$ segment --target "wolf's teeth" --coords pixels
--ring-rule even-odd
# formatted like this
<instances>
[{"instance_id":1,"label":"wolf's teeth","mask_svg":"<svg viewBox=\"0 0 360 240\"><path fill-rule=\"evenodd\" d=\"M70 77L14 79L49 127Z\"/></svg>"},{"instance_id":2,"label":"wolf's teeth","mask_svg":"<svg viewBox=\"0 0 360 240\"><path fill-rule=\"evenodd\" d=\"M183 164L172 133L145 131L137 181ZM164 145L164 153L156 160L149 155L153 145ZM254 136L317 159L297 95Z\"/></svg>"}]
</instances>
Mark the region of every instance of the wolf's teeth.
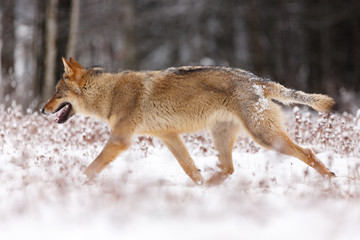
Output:
<instances>
[{"instance_id":1,"label":"wolf's teeth","mask_svg":"<svg viewBox=\"0 0 360 240\"><path fill-rule=\"evenodd\" d=\"M61 109L60 110L58 116L53 120L56 122L58 122L64 115L67 111L69 107L69 105L67 104Z\"/></svg>"}]
</instances>

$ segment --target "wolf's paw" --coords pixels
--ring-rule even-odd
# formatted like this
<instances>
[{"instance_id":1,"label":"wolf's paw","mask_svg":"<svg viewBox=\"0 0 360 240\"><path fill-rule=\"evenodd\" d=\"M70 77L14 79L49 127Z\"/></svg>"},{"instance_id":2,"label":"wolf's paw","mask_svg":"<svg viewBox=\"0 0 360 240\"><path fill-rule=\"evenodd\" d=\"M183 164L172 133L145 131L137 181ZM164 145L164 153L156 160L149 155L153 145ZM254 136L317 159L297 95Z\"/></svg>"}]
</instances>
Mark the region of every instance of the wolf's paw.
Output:
<instances>
[{"instance_id":1,"label":"wolf's paw","mask_svg":"<svg viewBox=\"0 0 360 240\"><path fill-rule=\"evenodd\" d=\"M91 169L93 168L88 167L84 172L84 173L88 179L88 181L90 181L95 180L93 179L97 176L97 172L93 170Z\"/></svg>"},{"instance_id":2,"label":"wolf's paw","mask_svg":"<svg viewBox=\"0 0 360 240\"><path fill-rule=\"evenodd\" d=\"M221 172L219 172L215 173L211 178L207 180L206 184L210 186L217 185L218 185L224 182L229 176L229 174L225 174Z\"/></svg>"},{"instance_id":3,"label":"wolf's paw","mask_svg":"<svg viewBox=\"0 0 360 240\"><path fill-rule=\"evenodd\" d=\"M203 185L205 181L199 170L194 174L189 175L193 182L197 185Z\"/></svg>"}]
</instances>

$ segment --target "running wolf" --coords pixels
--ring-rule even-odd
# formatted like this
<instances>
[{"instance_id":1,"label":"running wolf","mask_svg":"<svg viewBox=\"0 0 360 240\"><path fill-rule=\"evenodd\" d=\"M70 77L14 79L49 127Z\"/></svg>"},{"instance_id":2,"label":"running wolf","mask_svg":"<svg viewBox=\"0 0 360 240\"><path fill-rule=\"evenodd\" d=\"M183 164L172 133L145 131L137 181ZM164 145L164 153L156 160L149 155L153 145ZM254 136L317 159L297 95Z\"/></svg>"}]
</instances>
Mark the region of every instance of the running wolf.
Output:
<instances>
[{"instance_id":1,"label":"running wolf","mask_svg":"<svg viewBox=\"0 0 360 240\"><path fill-rule=\"evenodd\" d=\"M99 173L121 153L130 147L132 137L136 134L150 135L160 138L173 154L187 175L197 184L207 183L212 184L220 183L233 173L232 149L235 140L240 130L244 130L255 142L264 147L299 159L314 169L323 176L332 177L336 175L329 171L310 149L303 148L294 143L287 135L283 129L281 108L272 99L286 104L293 103L305 104L320 112L329 112L335 103L333 99L325 95L317 94L309 94L299 91L289 89L277 83L259 77L249 72L240 69L210 66L190 66L170 68L162 71L123 71L116 73L109 73L99 68L85 68L72 58L68 60L62 58L64 66L64 73L56 87L56 92L40 111L45 114L53 114L59 112L57 123L63 123L76 114L96 117L108 123L111 129L111 136L100 154L88 167L84 172L90 180ZM200 171L194 163L179 134L198 131L204 129L210 129L214 142L214 147L218 151L219 171L205 181Z\"/></svg>"}]
</instances>

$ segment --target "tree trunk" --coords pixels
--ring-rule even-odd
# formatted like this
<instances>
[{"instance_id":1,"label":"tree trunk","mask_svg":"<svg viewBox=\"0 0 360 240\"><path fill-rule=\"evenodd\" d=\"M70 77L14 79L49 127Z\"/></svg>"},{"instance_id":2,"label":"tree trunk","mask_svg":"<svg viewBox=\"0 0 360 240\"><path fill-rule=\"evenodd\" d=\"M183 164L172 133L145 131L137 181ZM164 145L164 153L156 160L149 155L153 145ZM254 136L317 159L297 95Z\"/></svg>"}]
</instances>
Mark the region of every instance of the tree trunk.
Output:
<instances>
[{"instance_id":1,"label":"tree trunk","mask_svg":"<svg viewBox=\"0 0 360 240\"><path fill-rule=\"evenodd\" d=\"M216 46L215 53L220 61L221 64L225 63L231 66L235 62L234 47L235 49L234 36L234 30L235 32L234 23L234 9L236 2L233 0L228 0L221 3L222 8L219 7L219 9L217 13L221 27L220 31L216 34L215 38Z\"/></svg>"},{"instance_id":2,"label":"tree trunk","mask_svg":"<svg viewBox=\"0 0 360 240\"><path fill-rule=\"evenodd\" d=\"M260 27L258 11L258 7L256 1L252 0L249 9L247 16L248 38L249 49L251 61L253 65L253 70L257 75L262 76L263 76L264 72L264 59L263 50L260 38L261 38L260 33L261 35Z\"/></svg>"},{"instance_id":3,"label":"tree trunk","mask_svg":"<svg viewBox=\"0 0 360 240\"><path fill-rule=\"evenodd\" d=\"M124 0L124 9L125 37L125 48L126 50L124 62L124 68L127 69L137 69L136 49L135 38L135 10L134 1L132 0Z\"/></svg>"},{"instance_id":4,"label":"tree trunk","mask_svg":"<svg viewBox=\"0 0 360 240\"><path fill-rule=\"evenodd\" d=\"M54 91L54 87L56 82L55 78L56 66L56 58L57 50L56 46L57 32L57 16L58 0L49 0L47 4L46 15L45 39L45 45L46 50L44 67L45 65L44 81L45 79L44 86L42 92L42 99L45 100L49 99Z\"/></svg>"},{"instance_id":5,"label":"tree trunk","mask_svg":"<svg viewBox=\"0 0 360 240\"><path fill-rule=\"evenodd\" d=\"M15 86L14 85L14 64L15 38L15 24L14 22L15 18L14 13L14 9L15 1L11 0L0 0L0 7L2 11L1 15L2 15L1 23L2 25L2 30L1 35L2 39L1 58L1 86L2 92L0 97L11 96L14 91Z\"/></svg>"},{"instance_id":6,"label":"tree trunk","mask_svg":"<svg viewBox=\"0 0 360 240\"><path fill-rule=\"evenodd\" d=\"M41 102L47 99L41 99L42 92L42 88L44 84L44 74L45 52L44 46L45 40L45 18L46 4L43 0L38 0L36 4L37 4L36 11L37 18L35 18L33 37L33 45L35 60L35 71L32 82L32 90L35 102L34 101L34 106L37 110L43 102Z\"/></svg>"},{"instance_id":7,"label":"tree trunk","mask_svg":"<svg viewBox=\"0 0 360 240\"><path fill-rule=\"evenodd\" d=\"M353 80L352 85L353 86L355 91L359 91L360 89L360 30L359 32L360 26L360 17L356 18L355 17L352 21L352 26L354 34L353 47L355 49L354 52L353 60L354 66L354 76Z\"/></svg>"},{"instance_id":8,"label":"tree trunk","mask_svg":"<svg viewBox=\"0 0 360 240\"><path fill-rule=\"evenodd\" d=\"M56 16L57 23L57 27L56 46L57 50L56 57L56 69L55 74L56 78L58 78L63 75L63 65L61 59L61 57L66 57L67 55L68 41L70 37L69 35L70 31L71 9L71 0L58 0L57 11L57 18ZM54 81L59 80L57 79Z\"/></svg>"},{"instance_id":9,"label":"tree trunk","mask_svg":"<svg viewBox=\"0 0 360 240\"><path fill-rule=\"evenodd\" d=\"M71 57L75 57L75 50L79 25L80 5L80 0L72 0L71 7L70 27L68 40L67 43L66 56L67 58Z\"/></svg>"}]
</instances>

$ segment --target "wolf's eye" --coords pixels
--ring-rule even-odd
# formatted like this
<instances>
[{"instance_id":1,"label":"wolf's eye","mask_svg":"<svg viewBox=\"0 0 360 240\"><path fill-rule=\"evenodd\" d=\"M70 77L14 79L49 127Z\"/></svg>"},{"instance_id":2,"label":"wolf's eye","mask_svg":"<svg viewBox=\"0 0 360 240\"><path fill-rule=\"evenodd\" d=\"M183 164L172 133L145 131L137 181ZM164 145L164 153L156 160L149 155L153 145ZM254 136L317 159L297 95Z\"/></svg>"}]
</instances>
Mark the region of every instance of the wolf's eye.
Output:
<instances>
[{"instance_id":1,"label":"wolf's eye","mask_svg":"<svg viewBox=\"0 0 360 240\"><path fill-rule=\"evenodd\" d=\"M56 95L60 95L64 93L63 92L60 88L58 89L56 89Z\"/></svg>"}]
</instances>

